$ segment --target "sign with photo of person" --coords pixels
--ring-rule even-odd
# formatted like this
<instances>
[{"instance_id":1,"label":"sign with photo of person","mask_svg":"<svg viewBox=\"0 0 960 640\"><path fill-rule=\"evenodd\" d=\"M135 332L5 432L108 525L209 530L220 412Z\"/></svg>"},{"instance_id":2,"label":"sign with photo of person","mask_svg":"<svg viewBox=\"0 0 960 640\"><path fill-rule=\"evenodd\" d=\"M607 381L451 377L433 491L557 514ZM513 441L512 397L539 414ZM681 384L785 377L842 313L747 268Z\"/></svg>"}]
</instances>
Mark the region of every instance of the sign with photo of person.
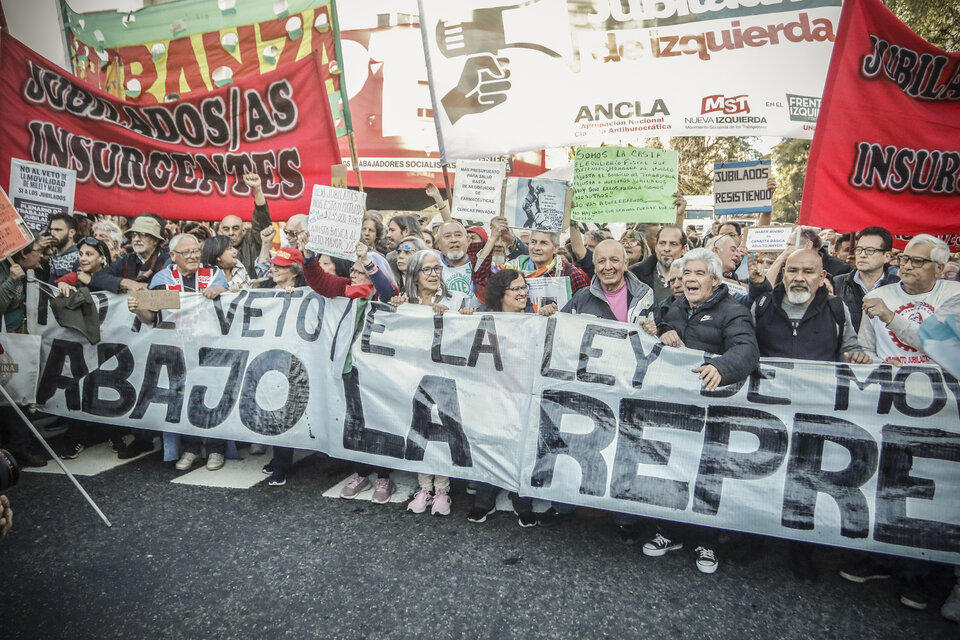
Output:
<instances>
[{"instance_id":1,"label":"sign with photo of person","mask_svg":"<svg viewBox=\"0 0 960 640\"><path fill-rule=\"evenodd\" d=\"M562 231L567 187L566 181L534 178L511 178L506 179L506 188L504 196L504 214L510 227L556 232Z\"/></svg>"}]
</instances>

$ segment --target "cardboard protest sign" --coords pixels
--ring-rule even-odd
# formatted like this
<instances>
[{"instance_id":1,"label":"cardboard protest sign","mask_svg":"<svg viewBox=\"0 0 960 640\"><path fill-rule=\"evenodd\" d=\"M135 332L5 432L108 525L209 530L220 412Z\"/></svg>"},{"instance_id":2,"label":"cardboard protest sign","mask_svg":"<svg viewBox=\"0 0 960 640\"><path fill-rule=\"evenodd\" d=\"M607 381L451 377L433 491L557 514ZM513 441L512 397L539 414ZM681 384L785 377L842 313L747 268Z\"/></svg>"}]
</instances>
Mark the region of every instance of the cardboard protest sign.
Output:
<instances>
[{"instance_id":1,"label":"cardboard protest sign","mask_svg":"<svg viewBox=\"0 0 960 640\"><path fill-rule=\"evenodd\" d=\"M714 163L714 215L764 213L771 212L773 191L767 188L767 181L771 174L771 160L766 160L719 163Z\"/></svg>"},{"instance_id":2,"label":"cardboard protest sign","mask_svg":"<svg viewBox=\"0 0 960 640\"><path fill-rule=\"evenodd\" d=\"M77 171L13 158L11 163L10 186L10 199L28 227L35 232L41 232L47 228L50 217L56 214L72 214Z\"/></svg>"},{"instance_id":3,"label":"cardboard protest sign","mask_svg":"<svg viewBox=\"0 0 960 640\"><path fill-rule=\"evenodd\" d=\"M626 147L600 147L596 148L580 148L576 154L574 169L574 202L573 219L585 222L614 222L618 221L671 223L675 221L674 194L677 190L678 170L678 153L672 150Z\"/></svg>"},{"instance_id":4,"label":"cardboard protest sign","mask_svg":"<svg viewBox=\"0 0 960 640\"><path fill-rule=\"evenodd\" d=\"M560 310L564 307L572 295L572 290L569 277L542 277L530 278L526 280L529 290L529 298L533 305L536 312L541 307L555 302Z\"/></svg>"},{"instance_id":5,"label":"cardboard protest sign","mask_svg":"<svg viewBox=\"0 0 960 640\"><path fill-rule=\"evenodd\" d=\"M147 310L154 311L169 309L181 309L181 297L179 291L157 289L155 290L148 290L134 291L130 295L137 300L140 307Z\"/></svg>"},{"instance_id":6,"label":"cardboard protest sign","mask_svg":"<svg viewBox=\"0 0 960 640\"><path fill-rule=\"evenodd\" d=\"M790 236L796 227L789 225L777 226L748 227L746 231L746 249L749 251L781 251L787 248Z\"/></svg>"},{"instance_id":7,"label":"cardboard protest sign","mask_svg":"<svg viewBox=\"0 0 960 640\"><path fill-rule=\"evenodd\" d=\"M457 171L454 185L453 196L452 216L461 220L482 221L486 222L501 213L502 189L507 166L501 162L479 161L460 161L457 165Z\"/></svg>"},{"instance_id":8,"label":"cardboard protest sign","mask_svg":"<svg viewBox=\"0 0 960 640\"><path fill-rule=\"evenodd\" d=\"M33 240L33 235L27 227L5 192L0 187L0 260L30 244Z\"/></svg>"},{"instance_id":9,"label":"cardboard protest sign","mask_svg":"<svg viewBox=\"0 0 960 640\"><path fill-rule=\"evenodd\" d=\"M554 232L562 230L567 188L566 181L534 178L507 178L504 199L504 214L510 227L534 229Z\"/></svg>"},{"instance_id":10,"label":"cardboard protest sign","mask_svg":"<svg viewBox=\"0 0 960 640\"><path fill-rule=\"evenodd\" d=\"M308 249L333 256L352 260L356 258L356 246L361 237L362 218L365 212L366 193L346 189L314 185L309 213L308 226L310 241L307 246Z\"/></svg>"}]
</instances>

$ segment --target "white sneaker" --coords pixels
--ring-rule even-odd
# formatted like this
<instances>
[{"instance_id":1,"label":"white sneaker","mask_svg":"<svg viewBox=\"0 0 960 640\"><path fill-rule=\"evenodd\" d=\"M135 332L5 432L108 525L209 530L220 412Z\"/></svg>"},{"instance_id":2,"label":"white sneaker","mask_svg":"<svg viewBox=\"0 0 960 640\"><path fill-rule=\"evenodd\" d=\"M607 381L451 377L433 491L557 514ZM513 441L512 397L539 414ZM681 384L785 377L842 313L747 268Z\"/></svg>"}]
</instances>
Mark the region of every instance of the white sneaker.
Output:
<instances>
[{"instance_id":1,"label":"white sneaker","mask_svg":"<svg viewBox=\"0 0 960 640\"><path fill-rule=\"evenodd\" d=\"M208 457L206 465L206 469L211 471L215 471L220 469L224 466L225 462L224 455L219 453L211 453Z\"/></svg>"},{"instance_id":2,"label":"white sneaker","mask_svg":"<svg viewBox=\"0 0 960 640\"><path fill-rule=\"evenodd\" d=\"M190 469L196 462L199 458L199 455L191 452L184 452L178 461L175 466L176 470L182 471Z\"/></svg>"},{"instance_id":3,"label":"white sneaker","mask_svg":"<svg viewBox=\"0 0 960 640\"><path fill-rule=\"evenodd\" d=\"M699 571L706 574L712 574L718 569L718 561L713 550L701 546L694 549L697 555L696 566Z\"/></svg>"},{"instance_id":4,"label":"white sneaker","mask_svg":"<svg viewBox=\"0 0 960 640\"><path fill-rule=\"evenodd\" d=\"M642 550L644 555L652 557L660 557L671 551L680 550L683 546L683 542L674 542L668 539L658 532L654 539L644 544Z\"/></svg>"}]
</instances>

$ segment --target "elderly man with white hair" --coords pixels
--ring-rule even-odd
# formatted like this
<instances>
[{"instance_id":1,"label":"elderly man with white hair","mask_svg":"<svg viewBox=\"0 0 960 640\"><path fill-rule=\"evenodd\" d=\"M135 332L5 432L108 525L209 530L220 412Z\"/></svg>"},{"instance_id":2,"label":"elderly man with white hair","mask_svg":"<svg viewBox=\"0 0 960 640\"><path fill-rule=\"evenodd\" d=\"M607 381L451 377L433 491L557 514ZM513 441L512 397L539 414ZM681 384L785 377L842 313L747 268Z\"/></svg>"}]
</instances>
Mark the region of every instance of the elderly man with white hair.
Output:
<instances>
[{"instance_id":1,"label":"elderly man with white hair","mask_svg":"<svg viewBox=\"0 0 960 640\"><path fill-rule=\"evenodd\" d=\"M892 363L897 365L930 363L931 359L924 352L917 335L921 323L933 314L946 300L960 294L960 282L939 279L950 257L948 244L928 234L920 234L911 239L899 258L899 282L886 285L873 290L864 296L863 305L864 318L859 330L858 339L865 352L875 361Z\"/></svg>"},{"instance_id":2,"label":"elderly man with white hair","mask_svg":"<svg viewBox=\"0 0 960 640\"><path fill-rule=\"evenodd\" d=\"M662 343L674 347L687 347L705 352L702 364L691 371L699 376L701 387L710 392L719 386L744 381L756 368L759 362L759 350L752 317L747 308L732 298L722 279L723 268L720 257L710 249L693 249L680 258L683 293L665 312L657 327ZM659 533L642 547L646 556L657 557L682 548L684 544L680 537L696 540L696 567L700 572L709 574L715 572L719 564L714 550L719 535L716 529L664 523Z\"/></svg>"}]
</instances>

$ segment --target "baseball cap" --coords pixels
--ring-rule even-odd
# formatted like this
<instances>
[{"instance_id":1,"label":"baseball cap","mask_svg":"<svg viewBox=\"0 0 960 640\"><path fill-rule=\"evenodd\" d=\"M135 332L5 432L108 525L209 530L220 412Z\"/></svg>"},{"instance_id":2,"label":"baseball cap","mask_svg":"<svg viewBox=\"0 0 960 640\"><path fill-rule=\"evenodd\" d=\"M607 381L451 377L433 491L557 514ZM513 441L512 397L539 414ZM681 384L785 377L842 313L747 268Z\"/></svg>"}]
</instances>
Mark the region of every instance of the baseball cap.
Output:
<instances>
[{"instance_id":1,"label":"baseball cap","mask_svg":"<svg viewBox=\"0 0 960 640\"><path fill-rule=\"evenodd\" d=\"M302 253L298 249L291 247L282 247L269 262L277 266L289 266L295 263L303 264L304 260Z\"/></svg>"}]
</instances>

